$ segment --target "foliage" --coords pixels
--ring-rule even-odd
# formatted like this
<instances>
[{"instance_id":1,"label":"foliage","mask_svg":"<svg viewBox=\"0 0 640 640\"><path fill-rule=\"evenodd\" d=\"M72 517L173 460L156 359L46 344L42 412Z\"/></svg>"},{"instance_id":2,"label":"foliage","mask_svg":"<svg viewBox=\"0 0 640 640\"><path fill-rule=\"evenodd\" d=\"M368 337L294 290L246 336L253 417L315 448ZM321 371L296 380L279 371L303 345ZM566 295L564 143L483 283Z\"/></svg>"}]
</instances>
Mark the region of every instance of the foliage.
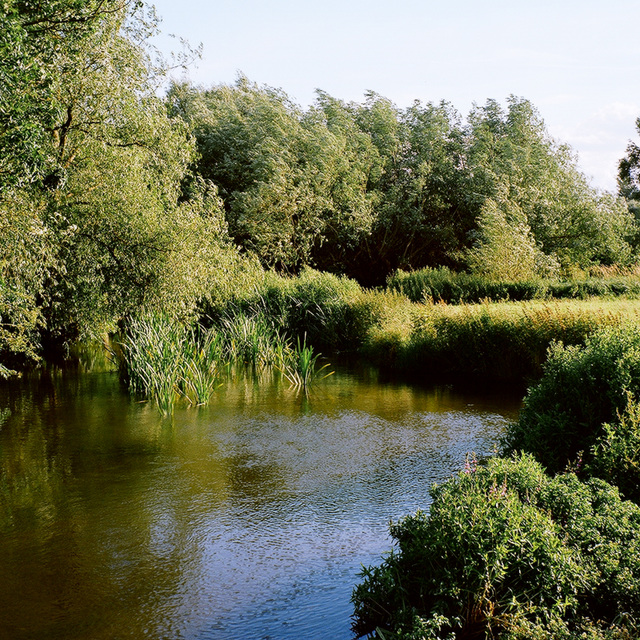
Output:
<instances>
[{"instance_id":1,"label":"foliage","mask_svg":"<svg viewBox=\"0 0 640 640\"><path fill-rule=\"evenodd\" d=\"M604 423L600 432L589 452L589 458L586 469L587 474L602 478L618 487L622 495L640 504L640 404L637 399L629 398L627 405L622 412L618 413L616 420L609 423Z\"/></svg>"},{"instance_id":2,"label":"foliage","mask_svg":"<svg viewBox=\"0 0 640 640\"><path fill-rule=\"evenodd\" d=\"M327 229L343 229L338 241L345 243L369 229L370 206L364 197L365 174L348 161L348 142L323 123L315 112L304 114L281 90L258 86L241 75L233 86L221 85L202 92L183 85L175 85L169 93L168 100L173 113L180 115L189 125L197 138L199 155L195 171L218 186L224 201L230 233L238 245L257 254L265 266L293 272L308 263L314 247L323 243Z\"/></svg>"},{"instance_id":3,"label":"foliage","mask_svg":"<svg viewBox=\"0 0 640 640\"><path fill-rule=\"evenodd\" d=\"M630 210L636 221L640 221L640 148L637 143L630 141L626 151L626 155L620 160L618 168L618 186L620 195L626 199ZM640 117L636 121L636 130L640 133Z\"/></svg>"},{"instance_id":4,"label":"foliage","mask_svg":"<svg viewBox=\"0 0 640 640\"><path fill-rule=\"evenodd\" d=\"M325 369L331 365L328 362L318 369L315 368L320 355L319 353L314 353L314 348L306 343L306 335L301 342L299 336L295 345L287 349L281 366L283 374L286 378L294 387L306 389L310 386L315 378ZM333 372L330 372L323 377L331 376Z\"/></svg>"},{"instance_id":5,"label":"foliage","mask_svg":"<svg viewBox=\"0 0 640 640\"><path fill-rule=\"evenodd\" d=\"M308 265L353 277L366 286L380 285L393 270L441 266L464 266L500 279L521 280L600 263L630 263L636 226L622 199L596 193L579 172L571 152L550 137L539 114L528 101L510 96L504 109L494 100L472 110L465 124L450 104L415 104L403 110L376 93L368 93L362 103L347 103L318 90L315 103L305 112L280 90L254 84L241 75L233 86L219 85L206 90L175 84L168 97L171 114L181 117L195 134L199 156L192 171L219 186L231 234L238 245L257 254L263 264L291 274Z\"/></svg>"},{"instance_id":6,"label":"foliage","mask_svg":"<svg viewBox=\"0 0 640 640\"><path fill-rule=\"evenodd\" d=\"M199 327L190 329L166 316L156 315L130 321L122 343L122 357L120 363L121 375L128 385L132 393L150 398L164 414L172 413L175 402L181 396L191 405L206 404L214 390L219 374L219 366L222 359L222 347L218 336L212 332L205 332Z\"/></svg>"},{"instance_id":7,"label":"foliage","mask_svg":"<svg viewBox=\"0 0 640 640\"><path fill-rule=\"evenodd\" d=\"M510 96L506 111L494 99L471 111L468 121L466 158L471 171L470 183L467 188L469 196L476 199L479 213L488 202L494 201L497 212L502 212L507 222L515 216L518 251L516 255L541 252L546 256L544 271L558 263L565 269L573 265L585 267L592 263L625 263L631 256L629 241L635 233L635 226L623 202L607 195L601 195L589 187L583 175L577 170L575 160L569 148L559 144L548 135L544 123L529 101ZM488 234L490 243L496 240L492 234Z\"/></svg>"},{"instance_id":8,"label":"foliage","mask_svg":"<svg viewBox=\"0 0 640 640\"><path fill-rule=\"evenodd\" d=\"M482 207L478 221L477 243L465 252L467 266L472 273L477 273L496 281L528 281L540 276L552 276L559 270L559 266L554 258L545 255L537 246L524 212L517 205L509 203L501 207L493 199L488 199Z\"/></svg>"},{"instance_id":9,"label":"foliage","mask_svg":"<svg viewBox=\"0 0 640 640\"><path fill-rule=\"evenodd\" d=\"M534 278L526 280L515 281L484 276L476 273L454 272L446 267L427 268L411 272L395 271L387 280L387 289L402 293L414 302L443 302L448 304L469 303L478 303L484 300L499 301L521 301L541 299L586 299L591 297L608 298L620 297L635 298L640 297L640 279L635 273L627 274L614 273L567 280L560 279Z\"/></svg>"},{"instance_id":10,"label":"foliage","mask_svg":"<svg viewBox=\"0 0 640 640\"><path fill-rule=\"evenodd\" d=\"M498 280L480 275L463 272L454 272L446 267L428 268L408 273L400 270L391 275L387 280L387 288L405 294L412 302L441 302L449 304L466 303L475 303L484 300L500 301L511 300L526 300L547 298L550 284L540 279L513 282L509 280Z\"/></svg>"},{"instance_id":11,"label":"foliage","mask_svg":"<svg viewBox=\"0 0 640 640\"><path fill-rule=\"evenodd\" d=\"M294 338L307 336L309 343L318 348L337 350L354 350L365 339L368 319L361 302L366 295L356 282L347 278L306 268L297 277L284 277L271 273L263 273L261 277L247 280L229 294L226 300L220 300L214 305L202 304L201 313L208 321L219 325L224 318L241 314L251 317L261 317L273 328Z\"/></svg>"},{"instance_id":12,"label":"foliage","mask_svg":"<svg viewBox=\"0 0 640 640\"><path fill-rule=\"evenodd\" d=\"M462 473L432 490L433 501L428 515L420 511L390 526L398 547L378 566L363 570L363 580L352 593L355 611L353 628L359 634L379 638L577 638L632 637L637 630L632 619L640 614L640 507L621 500L615 488L597 479L582 484L573 473L550 478L529 455L510 459L492 458L483 467L471 459Z\"/></svg>"},{"instance_id":13,"label":"foliage","mask_svg":"<svg viewBox=\"0 0 640 640\"><path fill-rule=\"evenodd\" d=\"M163 72L147 42L156 29L155 14L142 3L126 0L81 2L58 0L39 3L9 1L2 16L0 75L3 79L0 105L0 247L3 257L0 267L0 315L3 325L0 350L4 358L10 351L36 357L42 346L65 344L115 328L121 319L142 309L166 308L177 314L192 314L197 300L205 294L216 266L234 261L234 251L226 241L226 228L215 186L195 178L188 198L182 198L181 185L195 148L182 121L168 117L163 101L157 97L158 76Z\"/></svg>"},{"instance_id":14,"label":"foliage","mask_svg":"<svg viewBox=\"0 0 640 640\"><path fill-rule=\"evenodd\" d=\"M379 321L370 328L363 350L374 362L427 380L458 379L520 385L533 378L539 378L550 342L561 340L568 344L581 344L587 336L602 326L617 326L626 318L638 322L636 303L614 303L569 301L565 302L487 303L469 305L411 304L406 300L404 305L390 299L389 304L392 311L379 316Z\"/></svg>"},{"instance_id":15,"label":"foliage","mask_svg":"<svg viewBox=\"0 0 640 640\"><path fill-rule=\"evenodd\" d=\"M231 361L253 366L277 365L281 363L286 345L286 340L268 321L262 314L248 316L241 312L236 312L223 318L218 328L221 333L225 356Z\"/></svg>"},{"instance_id":16,"label":"foliage","mask_svg":"<svg viewBox=\"0 0 640 640\"><path fill-rule=\"evenodd\" d=\"M568 346L558 343L552 345L542 379L527 394L518 422L510 426L505 441L506 451L524 450L531 453L552 473L562 470L568 464L585 464L585 473L603 476L609 480L621 483L621 488L627 497L638 499L637 481L640 477L635 463L636 455L633 450L638 440L637 403L640 396L640 328L636 325L599 329L586 338L584 346Z\"/></svg>"}]
</instances>

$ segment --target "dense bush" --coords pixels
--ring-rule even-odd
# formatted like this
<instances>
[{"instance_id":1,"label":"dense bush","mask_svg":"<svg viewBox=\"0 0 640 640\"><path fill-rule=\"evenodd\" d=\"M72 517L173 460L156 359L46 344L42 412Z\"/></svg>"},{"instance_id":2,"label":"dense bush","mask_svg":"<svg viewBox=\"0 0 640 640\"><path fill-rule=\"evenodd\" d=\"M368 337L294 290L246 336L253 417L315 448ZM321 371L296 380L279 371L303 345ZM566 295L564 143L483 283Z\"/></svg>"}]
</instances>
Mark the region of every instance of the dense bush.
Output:
<instances>
[{"instance_id":1,"label":"dense bush","mask_svg":"<svg viewBox=\"0 0 640 640\"><path fill-rule=\"evenodd\" d=\"M637 638L633 620L640 612L640 508L632 502L622 501L616 489L599 479L581 483L573 473L550 478L529 455L510 459L492 458L484 467L469 462L464 472L432 491L433 502L429 514L418 512L390 526L398 548L379 566L363 570L363 582L354 589L354 632L377 638L427 639L484 638Z\"/></svg>"},{"instance_id":2,"label":"dense bush","mask_svg":"<svg viewBox=\"0 0 640 640\"><path fill-rule=\"evenodd\" d=\"M640 396L640 329L635 325L613 328L603 328L588 336L583 347L553 344L540 382L529 390L517 423L510 427L505 439L506 451L524 450L531 453L552 473L560 471L569 464L584 465L583 472L601 475L615 482L624 481L624 490L628 497L640 497L638 486L640 475L637 468L638 416L637 401Z\"/></svg>"}]
</instances>

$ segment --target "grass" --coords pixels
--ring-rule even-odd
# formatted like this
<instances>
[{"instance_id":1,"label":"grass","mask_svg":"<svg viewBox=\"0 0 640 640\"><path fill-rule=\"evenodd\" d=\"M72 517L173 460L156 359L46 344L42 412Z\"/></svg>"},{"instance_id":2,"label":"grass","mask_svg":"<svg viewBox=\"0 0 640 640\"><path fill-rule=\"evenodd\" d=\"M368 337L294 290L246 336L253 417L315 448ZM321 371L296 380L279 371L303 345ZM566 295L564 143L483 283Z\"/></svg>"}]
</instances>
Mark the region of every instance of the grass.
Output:
<instances>
[{"instance_id":1,"label":"grass","mask_svg":"<svg viewBox=\"0 0 640 640\"><path fill-rule=\"evenodd\" d=\"M318 369L315 368L320 355L319 353L314 353L313 346L306 344L306 334L302 341L298 338L295 347L288 349L287 353L282 363L281 370L286 379L296 388L302 388L306 390L319 375L324 370L331 365L328 362ZM322 377L327 377L333 374L333 370Z\"/></svg>"},{"instance_id":2,"label":"grass","mask_svg":"<svg viewBox=\"0 0 640 640\"><path fill-rule=\"evenodd\" d=\"M370 331L363 351L377 364L429 378L460 377L520 383L538 377L549 346L554 341L561 341L566 344L581 344L590 333L602 326L614 326L624 322L640 322L640 303L629 300L578 300L487 303L467 305L421 304L395 304L395 313L386 315Z\"/></svg>"},{"instance_id":3,"label":"grass","mask_svg":"<svg viewBox=\"0 0 640 640\"><path fill-rule=\"evenodd\" d=\"M397 271L388 278L387 285L388 289L402 293L414 302L444 302L448 304L477 303L483 300L502 301L516 301L562 299L586 299L592 297L621 297L640 298L640 276L637 271L599 270L569 279L538 279L508 282L491 280L483 276L461 272L453 272L446 267L422 269L412 272Z\"/></svg>"},{"instance_id":4,"label":"grass","mask_svg":"<svg viewBox=\"0 0 640 640\"><path fill-rule=\"evenodd\" d=\"M212 332L205 332L200 327L188 328L164 315L158 315L131 320L123 338L120 365L121 375L128 385L132 393L152 399L164 415L172 414L177 398L183 398L191 405L205 404L212 394L219 376L219 365L222 353L220 337Z\"/></svg>"},{"instance_id":5,"label":"grass","mask_svg":"<svg viewBox=\"0 0 640 640\"><path fill-rule=\"evenodd\" d=\"M162 317L131 322L125 341L123 375L133 392L152 398L164 412L170 413L177 398L191 405L205 404L218 383L226 363L259 370L270 367L280 370L290 383L304 388L316 377L317 349L326 352L351 351L384 368L425 380L477 380L521 386L539 377L550 345L556 340L570 345L584 343L586 337L602 326L614 326L627 321L640 324L640 302L626 297L555 299L450 304L412 301L396 290L367 291L351 280L307 269L296 279L266 273L262 281L237 291L224 304L202 309L201 324L187 328Z\"/></svg>"},{"instance_id":6,"label":"grass","mask_svg":"<svg viewBox=\"0 0 640 640\"><path fill-rule=\"evenodd\" d=\"M215 325L205 328L199 324L190 328L162 314L130 320L121 345L120 373L132 393L152 400L164 415L172 415L176 401L180 400L192 407L207 404L231 363L250 370L256 375L260 370L269 369L278 370L295 387L307 389L329 365L318 368L317 363L320 356L307 341L306 335L294 344L274 327L267 315L259 310L253 317L239 310L234 314L229 312Z\"/></svg>"}]
</instances>

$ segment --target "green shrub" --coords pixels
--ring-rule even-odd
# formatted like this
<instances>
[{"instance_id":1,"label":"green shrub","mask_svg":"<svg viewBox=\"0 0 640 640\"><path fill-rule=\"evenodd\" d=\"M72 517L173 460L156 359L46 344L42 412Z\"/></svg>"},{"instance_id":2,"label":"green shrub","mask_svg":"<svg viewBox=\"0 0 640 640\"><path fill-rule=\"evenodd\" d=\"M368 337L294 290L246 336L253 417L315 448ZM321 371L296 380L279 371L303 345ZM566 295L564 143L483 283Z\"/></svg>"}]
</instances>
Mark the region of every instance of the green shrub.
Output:
<instances>
[{"instance_id":1,"label":"green shrub","mask_svg":"<svg viewBox=\"0 0 640 640\"><path fill-rule=\"evenodd\" d=\"M431 491L433 500L429 514L420 511L390 526L398 547L378 566L362 570L363 581L355 588L352 599L355 607L353 628L356 633L382 639L395 638L578 638L633 637L633 617L640 614L640 506L621 500L616 489L599 479L581 483L573 473L550 478L529 455L510 459L493 458L483 467L472 462L456 477Z\"/></svg>"},{"instance_id":2,"label":"green shrub","mask_svg":"<svg viewBox=\"0 0 640 640\"><path fill-rule=\"evenodd\" d=\"M240 291L234 296L227 299L226 306L202 307L203 321L210 325L220 326L230 318L239 315L256 318L260 317L275 330L294 339L306 337L309 343L322 350L355 350L365 338L368 325L366 306L361 303L364 293L358 283L347 278L306 268L296 277L282 277L272 272L266 272L262 281Z\"/></svg>"},{"instance_id":3,"label":"green shrub","mask_svg":"<svg viewBox=\"0 0 640 640\"><path fill-rule=\"evenodd\" d=\"M586 470L588 474L602 478L618 487L622 494L640 504L640 403L634 399L630 399L624 411L619 415L619 419L615 422L602 424L602 430L590 450Z\"/></svg>"},{"instance_id":4,"label":"green shrub","mask_svg":"<svg viewBox=\"0 0 640 640\"><path fill-rule=\"evenodd\" d=\"M640 327L630 325L620 327L600 329L587 337L584 346L567 346L557 343L552 346L540 382L529 390L517 422L509 427L504 443L506 452L521 450L532 453L549 472L554 473L562 470L569 464L583 464L594 473L600 473L607 469L605 476L612 480L618 475L611 470L610 462L599 461L598 456L607 456L611 462L616 452L626 449L637 436L637 413L631 401L640 399ZM640 475L636 471L634 477L640 479Z\"/></svg>"}]
</instances>

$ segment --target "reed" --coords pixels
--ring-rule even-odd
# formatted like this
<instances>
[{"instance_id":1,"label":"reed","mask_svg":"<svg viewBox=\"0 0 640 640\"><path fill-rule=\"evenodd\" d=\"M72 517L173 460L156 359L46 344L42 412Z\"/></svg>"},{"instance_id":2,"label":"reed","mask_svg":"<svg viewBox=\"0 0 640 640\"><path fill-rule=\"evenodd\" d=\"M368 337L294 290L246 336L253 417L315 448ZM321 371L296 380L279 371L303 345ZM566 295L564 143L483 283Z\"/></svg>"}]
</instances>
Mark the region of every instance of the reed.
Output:
<instances>
[{"instance_id":1,"label":"reed","mask_svg":"<svg viewBox=\"0 0 640 640\"><path fill-rule=\"evenodd\" d=\"M320 353L314 353L314 348L306 343L306 334L301 342L298 337L295 346L288 349L280 370L293 387L306 389L319 377L321 372L327 369L330 365L328 362L316 370L317 361L320 357ZM323 379L335 373L332 371L321 377Z\"/></svg>"},{"instance_id":2,"label":"reed","mask_svg":"<svg viewBox=\"0 0 640 640\"><path fill-rule=\"evenodd\" d=\"M389 315L370 331L364 352L376 363L425 378L460 377L509 382L519 384L540 376L549 345L555 340L568 344L582 344L586 337L602 326L616 326L625 321L640 322L638 303L627 300L603 301L599 300L583 301L574 300L515 303L487 303L474 305L410 304L402 314Z\"/></svg>"},{"instance_id":3,"label":"reed","mask_svg":"<svg viewBox=\"0 0 640 640\"><path fill-rule=\"evenodd\" d=\"M603 297L614 298L619 297L636 298L640 297L640 277L635 273L605 272L562 280L546 279L539 278L530 280L506 282L493 280L484 276L462 272L454 272L445 267L423 269L413 272L397 271L387 279L387 289L405 294L412 302L444 302L448 304L478 303L484 300L498 301L518 301L560 299L587 299L593 297Z\"/></svg>"},{"instance_id":4,"label":"reed","mask_svg":"<svg viewBox=\"0 0 640 640\"><path fill-rule=\"evenodd\" d=\"M180 382L178 388L180 393L190 405L195 406L203 405L208 403L215 388L219 386L220 370L220 364L223 360L224 353L222 335L212 330L205 331L200 326L189 330L183 345L183 362Z\"/></svg>"},{"instance_id":5,"label":"reed","mask_svg":"<svg viewBox=\"0 0 640 640\"><path fill-rule=\"evenodd\" d=\"M199 405L208 402L219 377L219 364L222 353L220 336L211 331L206 332L200 328L188 328L164 315L155 315L131 320L124 335L120 365L121 374L132 393L152 399L164 415L172 414L177 399L182 397L191 405Z\"/></svg>"},{"instance_id":6,"label":"reed","mask_svg":"<svg viewBox=\"0 0 640 640\"><path fill-rule=\"evenodd\" d=\"M255 367L273 366L281 361L286 341L283 336L262 313L251 316L241 312L229 313L221 322L220 327L222 338L223 350L229 361L236 362Z\"/></svg>"}]
</instances>

